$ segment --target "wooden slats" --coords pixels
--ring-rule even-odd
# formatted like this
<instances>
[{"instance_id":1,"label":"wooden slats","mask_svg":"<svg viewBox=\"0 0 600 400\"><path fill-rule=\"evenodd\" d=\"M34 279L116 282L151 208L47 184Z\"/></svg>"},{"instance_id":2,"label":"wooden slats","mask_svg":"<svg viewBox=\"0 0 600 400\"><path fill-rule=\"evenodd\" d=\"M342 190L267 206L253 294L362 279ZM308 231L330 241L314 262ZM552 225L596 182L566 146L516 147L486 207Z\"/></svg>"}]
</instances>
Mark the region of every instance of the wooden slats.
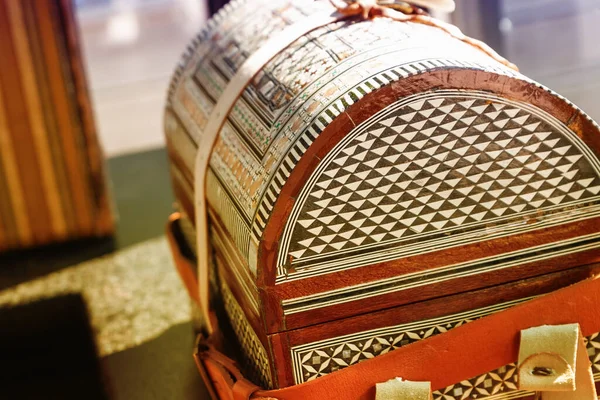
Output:
<instances>
[{"instance_id":1,"label":"wooden slats","mask_svg":"<svg viewBox=\"0 0 600 400\"><path fill-rule=\"evenodd\" d=\"M16 161L13 142L9 130L8 120L5 110L1 87L0 88L0 161L2 161L2 173L6 186L0 193L1 203L6 211L3 215L3 227L4 231L0 243L0 248L2 248L2 243L6 243L6 247L16 246L16 242L25 245L30 245L32 238L32 234L29 222L29 215L26 208L24 193ZM9 220L13 221L16 226L12 227L9 224Z\"/></svg>"},{"instance_id":2,"label":"wooden slats","mask_svg":"<svg viewBox=\"0 0 600 400\"><path fill-rule=\"evenodd\" d=\"M0 250L24 247L90 236L103 236L112 233L113 225L103 173L101 153L97 141L77 43L76 29L69 0L0 0L0 165L0 222Z\"/></svg>"},{"instance_id":3,"label":"wooden slats","mask_svg":"<svg viewBox=\"0 0 600 400\"><path fill-rule=\"evenodd\" d=\"M66 226L64 212L61 207L54 169L52 164L47 132L44 123L40 96L37 88L39 84L36 80L34 67L29 44L28 35L24 22L22 10L18 0L7 0L6 5L9 23L13 36L13 42L17 60L17 70L20 71L21 84L24 94L24 104L28 112L34 149L40 164L41 185L46 195L46 207L49 214L52 229L58 237L66 237Z\"/></svg>"}]
</instances>

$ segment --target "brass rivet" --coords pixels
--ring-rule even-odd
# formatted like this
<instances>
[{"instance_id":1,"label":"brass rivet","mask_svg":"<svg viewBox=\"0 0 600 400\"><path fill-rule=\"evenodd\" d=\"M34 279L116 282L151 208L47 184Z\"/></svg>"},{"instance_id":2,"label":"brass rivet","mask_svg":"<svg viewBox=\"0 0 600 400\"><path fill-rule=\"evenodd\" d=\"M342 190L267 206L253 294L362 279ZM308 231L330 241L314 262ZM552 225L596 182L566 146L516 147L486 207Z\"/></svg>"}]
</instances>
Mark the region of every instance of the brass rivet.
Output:
<instances>
[{"instance_id":1,"label":"brass rivet","mask_svg":"<svg viewBox=\"0 0 600 400\"><path fill-rule=\"evenodd\" d=\"M531 375L542 376L550 376L554 374L554 370L548 367L534 367L531 373L533 374Z\"/></svg>"}]
</instances>

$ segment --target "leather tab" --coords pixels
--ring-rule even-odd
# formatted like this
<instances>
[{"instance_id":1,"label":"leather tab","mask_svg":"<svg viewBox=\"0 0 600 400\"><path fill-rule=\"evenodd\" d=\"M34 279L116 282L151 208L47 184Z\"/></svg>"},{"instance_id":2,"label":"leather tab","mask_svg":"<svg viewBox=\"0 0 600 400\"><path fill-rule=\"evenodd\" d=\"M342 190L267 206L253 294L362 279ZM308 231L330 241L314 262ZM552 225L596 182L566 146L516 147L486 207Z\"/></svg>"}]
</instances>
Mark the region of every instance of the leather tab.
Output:
<instances>
[{"instance_id":1,"label":"leather tab","mask_svg":"<svg viewBox=\"0 0 600 400\"><path fill-rule=\"evenodd\" d=\"M375 400L430 400L432 399L430 382L419 382L405 381L400 378L395 378L385 382L376 384L376 396Z\"/></svg>"},{"instance_id":2,"label":"leather tab","mask_svg":"<svg viewBox=\"0 0 600 400\"><path fill-rule=\"evenodd\" d=\"M579 324L568 324L570 325L550 326L546 325L523 330L521 334L521 340L519 352L519 384L521 389L536 391L575 391L576 358L579 335Z\"/></svg>"},{"instance_id":3,"label":"leather tab","mask_svg":"<svg viewBox=\"0 0 600 400\"><path fill-rule=\"evenodd\" d=\"M584 341L578 324L567 324L569 325L551 326L546 325L523 330L521 334L521 340L518 363L519 367L518 378L520 389L541 392L541 400L593 400L597 399L594 381Z\"/></svg>"}]
</instances>

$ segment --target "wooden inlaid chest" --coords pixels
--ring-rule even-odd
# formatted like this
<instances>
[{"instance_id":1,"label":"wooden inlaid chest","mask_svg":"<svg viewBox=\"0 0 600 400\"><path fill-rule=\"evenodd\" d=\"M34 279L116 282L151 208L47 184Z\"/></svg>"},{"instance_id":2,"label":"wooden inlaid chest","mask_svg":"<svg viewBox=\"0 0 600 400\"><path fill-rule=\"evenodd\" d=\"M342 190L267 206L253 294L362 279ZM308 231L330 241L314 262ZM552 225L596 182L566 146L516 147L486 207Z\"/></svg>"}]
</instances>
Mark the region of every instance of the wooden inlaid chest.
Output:
<instances>
[{"instance_id":1,"label":"wooden inlaid chest","mask_svg":"<svg viewBox=\"0 0 600 400\"><path fill-rule=\"evenodd\" d=\"M208 205L213 295L224 308L219 324L231 325L242 354L240 358L262 387L277 388L303 383L434 335L591 276L600 257L600 127L566 99L515 71L480 49L435 26L383 18L352 18L325 25L299 38L264 65L235 102L214 144L205 180ZM178 68L170 89L164 120L174 187L190 242L194 242L196 154L215 104L244 61L287 27L332 7L327 1L258 1L235 1L217 15L193 41ZM478 399L518 395L509 366L494 373L506 381L499 386L485 387L479 376L470 385L481 385ZM469 383L433 395L441 399L462 399ZM590 358L597 363L595 347L590 344Z\"/></svg>"}]
</instances>

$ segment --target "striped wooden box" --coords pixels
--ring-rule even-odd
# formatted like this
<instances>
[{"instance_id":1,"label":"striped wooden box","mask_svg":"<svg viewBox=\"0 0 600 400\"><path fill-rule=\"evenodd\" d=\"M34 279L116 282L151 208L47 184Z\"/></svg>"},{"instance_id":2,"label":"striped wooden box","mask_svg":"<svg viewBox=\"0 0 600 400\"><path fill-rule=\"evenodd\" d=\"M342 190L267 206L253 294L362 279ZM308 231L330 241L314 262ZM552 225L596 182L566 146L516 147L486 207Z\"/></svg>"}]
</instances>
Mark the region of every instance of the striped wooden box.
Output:
<instances>
[{"instance_id":1,"label":"striped wooden box","mask_svg":"<svg viewBox=\"0 0 600 400\"><path fill-rule=\"evenodd\" d=\"M0 0L0 250L15 249L78 238L109 235L113 232L113 222L103 169L102 154L98 144L82 63L71 0Z\"/></svg>"}]
</instances>

